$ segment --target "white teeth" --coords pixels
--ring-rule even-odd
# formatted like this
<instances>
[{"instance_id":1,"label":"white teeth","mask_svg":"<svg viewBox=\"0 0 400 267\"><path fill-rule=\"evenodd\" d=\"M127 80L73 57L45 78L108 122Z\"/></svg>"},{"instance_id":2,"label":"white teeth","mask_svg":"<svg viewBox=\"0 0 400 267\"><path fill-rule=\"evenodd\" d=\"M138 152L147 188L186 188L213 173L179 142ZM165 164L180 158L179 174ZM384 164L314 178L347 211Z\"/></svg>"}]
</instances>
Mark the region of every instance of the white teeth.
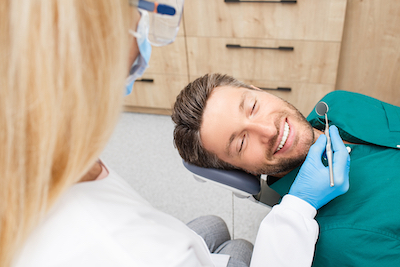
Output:
<instances>
[{"instance_id":1,"label":"white teeth","mask_svg":"<svg viewBox=\"0 0 400 267\"><path fill-rule=\"evenodd\" d=\"M287 122L285 122L284 129L284 131L282 139L276 151L276 152L280 150L284 146L289 134L289 126Z\"/></svg>"}]
</instances>

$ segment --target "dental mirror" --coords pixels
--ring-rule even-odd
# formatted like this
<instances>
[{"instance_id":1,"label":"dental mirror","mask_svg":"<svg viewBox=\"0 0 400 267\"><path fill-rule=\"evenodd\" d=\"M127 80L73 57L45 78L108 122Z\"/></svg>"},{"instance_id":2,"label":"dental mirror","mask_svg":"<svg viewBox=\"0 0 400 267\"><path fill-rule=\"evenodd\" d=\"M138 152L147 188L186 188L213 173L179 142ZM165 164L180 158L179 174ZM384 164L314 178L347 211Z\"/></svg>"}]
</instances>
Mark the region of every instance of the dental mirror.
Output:
<instances>
[{"instance_id":1,"label":"dental mirror","mask_svg":"<svg viewBox=\"0 0 400 267\"><path fill-rule=\"evenodd\" d=\"M325 116L325 128L324 135L325 133L327 139L326 150L326 154L328 162L330 178L330 186L333 187L334 185L333 164L333 154L329 130L329 126L327 114L328 110L328 105L324 102L322 101L317 104L315 108L316 112L319 116Z\"/></svg>"},{"instance_id":2,"label":"dental mirror","mask_svg":"<svg viewBox=\"0 0 400 267\"><path fill-rule=\"evenodd\" d=\"M316 113L320 116L325 116L325 115L328 111L328 105L324 102L322 101L318 103L317 104L315 108Z\"/></svg>"}]
</instances>

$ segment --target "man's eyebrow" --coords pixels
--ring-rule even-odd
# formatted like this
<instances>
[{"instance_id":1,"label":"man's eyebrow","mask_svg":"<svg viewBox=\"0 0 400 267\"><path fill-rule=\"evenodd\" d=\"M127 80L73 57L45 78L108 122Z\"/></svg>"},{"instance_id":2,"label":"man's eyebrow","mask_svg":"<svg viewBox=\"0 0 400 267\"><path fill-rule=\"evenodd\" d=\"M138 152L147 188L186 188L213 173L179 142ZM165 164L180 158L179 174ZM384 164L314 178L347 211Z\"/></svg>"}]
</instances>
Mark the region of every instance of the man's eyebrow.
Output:
<instances>
[{"instance_id":1,"label":"man's eyebrow","mask_svg":"<svg viewBox=\"0 0 400 267\"><path fill-rule=\"evenodd\" d=\"M228 156L232 156L231 152L230 147L233 141L236 137L237 136L237 132L234 132L230 137L225 149L225 153L226 152ZM245 101L248 94L248 93L246 90L241 96L240 102L239 105L239 111L243 113Z\"/></svg>"}]
</instances>

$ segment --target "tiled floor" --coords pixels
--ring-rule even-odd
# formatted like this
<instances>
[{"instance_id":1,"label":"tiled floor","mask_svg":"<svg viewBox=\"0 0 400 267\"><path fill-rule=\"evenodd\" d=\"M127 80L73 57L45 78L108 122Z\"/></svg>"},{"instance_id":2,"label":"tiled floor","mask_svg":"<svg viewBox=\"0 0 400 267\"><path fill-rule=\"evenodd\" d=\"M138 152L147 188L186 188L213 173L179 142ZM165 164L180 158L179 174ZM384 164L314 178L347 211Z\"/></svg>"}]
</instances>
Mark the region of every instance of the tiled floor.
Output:
<instances>
[{"instance_id":1,"label":"tiled floor","mask_svg":"<svg viewBox=\"0 0 400 267\"><path fill-rule=\"evenodd\" d=\"M230 191L208 183L200 183L194 180L192 175L183 167L181 159L173 144L173 124L169 116L132 113L123 113L112 137L101 157L108 165L123 177L145 198L154 206L162 211L172 215L186 223L193 219L202 215L214 214L224 218L234 238L244 238L254 243L259 223L270 210L268 207L235 197Z\"/></svg>"}]
</instances>

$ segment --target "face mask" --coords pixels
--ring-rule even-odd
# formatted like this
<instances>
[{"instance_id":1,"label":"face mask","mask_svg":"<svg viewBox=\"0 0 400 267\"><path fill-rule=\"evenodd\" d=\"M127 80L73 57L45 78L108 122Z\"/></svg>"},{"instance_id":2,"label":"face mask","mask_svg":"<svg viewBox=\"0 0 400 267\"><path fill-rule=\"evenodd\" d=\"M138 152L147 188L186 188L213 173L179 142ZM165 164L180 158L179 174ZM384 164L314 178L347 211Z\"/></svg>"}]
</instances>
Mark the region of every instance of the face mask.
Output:
<instances>
[{"instance_id":1,"label":"face mask","mask_svg":"<svg viewBox=\"0 0 400 267\"><path fill-rule=\"evenodd\" d=\"M141 16L137 27L137 31L135 32L131 30L128 32L135 37L138 45L139 50L139 54L138 56L130 68L129 75L126 81L126 95L131 94L135 80L141 76L142 76L146 69L147 69L151 54L152 47L148 40L149 26L149 16L147 12L148 11L140 10Z\"/></svg>"}]
</instances>

